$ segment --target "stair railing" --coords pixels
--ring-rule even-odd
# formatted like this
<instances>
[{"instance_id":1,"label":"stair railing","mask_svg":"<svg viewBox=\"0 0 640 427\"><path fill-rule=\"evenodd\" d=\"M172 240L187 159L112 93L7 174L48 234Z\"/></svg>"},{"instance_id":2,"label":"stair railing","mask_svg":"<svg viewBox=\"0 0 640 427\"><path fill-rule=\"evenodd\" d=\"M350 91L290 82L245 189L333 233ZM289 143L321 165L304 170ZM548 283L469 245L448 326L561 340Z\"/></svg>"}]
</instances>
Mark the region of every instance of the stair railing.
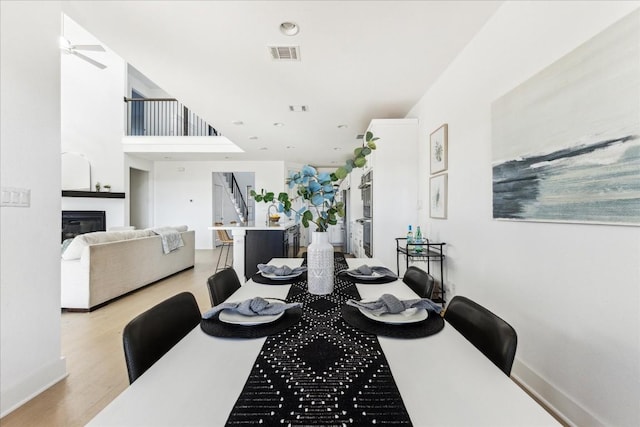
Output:
<instances>
[{"instance_id":1,"label":"stair railing","mask_svg":"<svg viewBox=\"0 0 640 427\"><path fill-rule=\"evenodd\" d=\"M218 136L219 134L216 129L194 113L176 99L172 98L123 98L127 106L127 112L126 135L135 136Z\"/></svg>"},{"instance_id":2,"label":"stair railing","mask_svg":"<svg viewBox=\"0 0 640 427\"><path fill-rule=\"evenodd\" d=\"M248 208L236 179L233 173L224 173L230 185L231 194L236 200L239 205L238 207L240 210L245 221L249 220L248 219Z\"/></svg>"}]
</instances>

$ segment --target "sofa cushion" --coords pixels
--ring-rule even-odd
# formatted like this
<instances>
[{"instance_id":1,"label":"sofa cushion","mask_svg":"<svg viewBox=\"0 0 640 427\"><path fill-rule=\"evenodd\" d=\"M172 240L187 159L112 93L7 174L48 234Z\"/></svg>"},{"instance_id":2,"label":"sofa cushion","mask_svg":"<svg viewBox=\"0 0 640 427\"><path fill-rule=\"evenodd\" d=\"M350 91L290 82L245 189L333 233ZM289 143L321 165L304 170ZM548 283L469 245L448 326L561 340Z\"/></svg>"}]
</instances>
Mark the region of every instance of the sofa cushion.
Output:
<instances>
[{"instance_id":1,"label":"sofa cushion","mask_svg":"<svg viewBox=\"0 0 640 427\"><path fill-rule=\"evenodd\" d=\"M155 234L148 230L132 230L128 231L119 231L97 232L88 233L76 236L66 249L62 254L62 259L67 260L79 259L80 258L85 247L93 244L106 243L125 240L154 236Z\"/></svg>"}]
</instances>

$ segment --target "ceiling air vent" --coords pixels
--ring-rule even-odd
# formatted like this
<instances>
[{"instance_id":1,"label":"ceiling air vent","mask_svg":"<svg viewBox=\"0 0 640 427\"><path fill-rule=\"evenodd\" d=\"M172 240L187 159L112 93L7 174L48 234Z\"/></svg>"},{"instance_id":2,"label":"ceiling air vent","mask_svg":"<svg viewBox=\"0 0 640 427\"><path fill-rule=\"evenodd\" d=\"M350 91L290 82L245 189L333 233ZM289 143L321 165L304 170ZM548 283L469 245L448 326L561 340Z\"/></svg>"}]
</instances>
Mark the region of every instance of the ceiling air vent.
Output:
<instances>
[{"instance_id":1,"label":"ceiling air vent","mask_svg":"<svg viewBox=\"0 0 640 427\"><path fill-rule=\"evenodd\" d=\"M289 105L289 108L290 112L307 112L309 109L310 108L306 105Z\"/></svg>"},{"instance_id":2,"label":"ceiling air vent","mask_svg":"<svg viewBox=\"0 0 640 427\"><path fill-rule=\"evenodd\" d=\"M268 46L272 59L278 61L300 61L299 46Z\"/></svg>"}]
</instances>

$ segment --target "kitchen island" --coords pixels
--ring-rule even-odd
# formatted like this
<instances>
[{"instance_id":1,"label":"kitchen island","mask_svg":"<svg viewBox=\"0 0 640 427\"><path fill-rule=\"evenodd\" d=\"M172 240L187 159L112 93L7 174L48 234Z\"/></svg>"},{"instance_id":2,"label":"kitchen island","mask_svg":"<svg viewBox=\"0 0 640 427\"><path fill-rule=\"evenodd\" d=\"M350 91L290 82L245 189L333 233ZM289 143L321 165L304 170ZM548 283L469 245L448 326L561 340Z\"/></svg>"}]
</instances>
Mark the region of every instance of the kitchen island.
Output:
<instances>
[{"instance_id":1,"label":"kitchen island","mask_svg":"<svg viewBox=\"0 0 640 427\"><path fill-rule=\"evenodd\" d=\"M250 225L246 226L230 225L223 225L207 227L211 230L225 230L230 231L233 238L233 267L241 281L247 280L258 271L257 264L266 263L273 258L291 258L296 257L300 247L300 236L299 225L292 220L286 223L271 225Z\"/></svg>"}]
</instances>

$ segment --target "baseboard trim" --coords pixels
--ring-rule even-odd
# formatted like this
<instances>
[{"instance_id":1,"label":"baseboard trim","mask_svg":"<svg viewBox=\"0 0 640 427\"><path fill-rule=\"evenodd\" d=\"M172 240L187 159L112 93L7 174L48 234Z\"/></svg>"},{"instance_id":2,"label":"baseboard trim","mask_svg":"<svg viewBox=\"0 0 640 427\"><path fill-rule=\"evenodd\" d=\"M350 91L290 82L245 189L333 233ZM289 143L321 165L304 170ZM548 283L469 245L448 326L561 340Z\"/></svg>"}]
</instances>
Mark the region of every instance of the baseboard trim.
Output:
<instances>
[{"instance_id":1,"label":"baseboard trim","mask_svg":"<svg viewBox=\"0 0 640 427\"><path fill-rule=\"evenodd\" d=\"M66 365L66 359L62 356L60 359L42 368L32 375L28 377L23 381L7 389L2 391L0 398L0 418L4 417L41 393L68 376Z\"/></svg>"},{"instance_id":2,"label":"baseboard trim","mask_svg":"<svg viewBox=\"0 0 640 427\"><path fill-rule=\"evenodd\" d=\"M511 378L561 422L568 426L575 427L587 425L593 427L605 426L605 424L594 415L584 408L563 392L547 381L518 359L515 359L511 374Z\"/></svg>"}]
</instances>

